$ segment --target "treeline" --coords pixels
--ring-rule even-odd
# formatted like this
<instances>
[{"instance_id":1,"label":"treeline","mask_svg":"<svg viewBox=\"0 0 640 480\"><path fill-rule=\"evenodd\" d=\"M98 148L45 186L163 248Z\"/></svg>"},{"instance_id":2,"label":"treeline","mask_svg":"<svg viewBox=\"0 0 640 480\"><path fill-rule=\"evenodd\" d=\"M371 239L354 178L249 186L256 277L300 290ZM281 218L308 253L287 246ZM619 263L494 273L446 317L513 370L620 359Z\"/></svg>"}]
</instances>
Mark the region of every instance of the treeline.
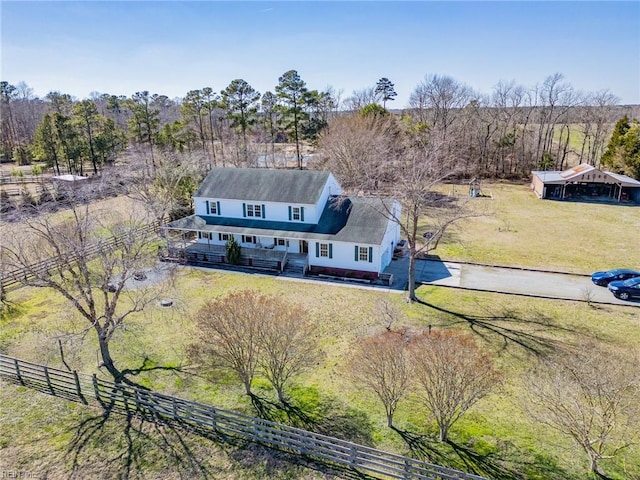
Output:
<instances>
[{"instance_id":1,"label":"treeline","mask_svg":"<svg viewBox=\"0 0 640 480\"><path fill-rule=\"evenodd\" d=\"M209 87L189 91L182 99L172 99L160 94L151 94L147 91L137 92L130 97L93 93L88 100L77 101L66 93L50 92L43 98L34 97L32 89L23 83L15 86L1 81L1 103L3 114L0 124L0 158L26 165L33 161L44 161L58 172L63 171L81 175L88 164L96 174L105 164L112 162L128 146L143 151L151 166L155 166L157 151L198 152L208 165L250 164L256 153L256 145L261 145L263 153L275 151L275 143L294 142L297 148L297 157L301 157L300 143L314 142L339 103L331 90L323 92L308 89L296 71L292 70L282 74L273 92L259 93L244 80L236 79L218 93Z\"/></svg>"},{"instance_id":2,"label":"treeline","mask_svg":"<svg viewBox=\"0 0 640 480\"><path fill-rule=\"evenodd\" d=\"M143 153L150 167L155 167L157 152L190 152L198 155L205 165L256 165L258 154L272 161L279 155L278 144L294 144L298 166L302 167L303 146L316 144L320 135L335 118L380 104L385 112L396 95L393 83L387 78L380 79L376 85L357 91L343 100L340 93L329 87L326 91L309 90L295 69L281 75L273 91L260 93L244 80L236 79L219 92L210 87L188 91L183 98L173 99L146 91L136 92L131 97L94 93L88 99L77 100L65 93L51 92L43 98L36 97L27 85L1 82L0 159L22 164L43 160L56 171L83 174L89 169L96 173L106 164L111 163L128 147ZM512 82L499 82L490 94L482 94L449 76L427 75L411 93L408 107L395 116L414 130L437 130L455 145L466 175L481 177L524 177L533 169L563 169L571 164L585 162L599 167L615 124L623 115L638 116L638 106L619 106L617 98L608 91L584 93L575 89L559 74L553 74L531 89ZM266 160L262 166L272 166Z\"/></svg>"}]
</instances>

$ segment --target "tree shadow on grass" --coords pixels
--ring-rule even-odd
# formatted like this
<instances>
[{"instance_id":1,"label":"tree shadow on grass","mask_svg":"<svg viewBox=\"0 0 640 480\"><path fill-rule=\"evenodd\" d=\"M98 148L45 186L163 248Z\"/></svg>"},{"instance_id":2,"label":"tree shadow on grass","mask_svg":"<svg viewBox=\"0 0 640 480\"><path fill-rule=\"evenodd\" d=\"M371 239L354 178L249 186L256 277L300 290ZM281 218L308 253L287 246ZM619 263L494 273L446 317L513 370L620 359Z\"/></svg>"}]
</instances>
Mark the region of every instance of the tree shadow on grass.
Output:
<instances>
[{"instance_id":1,"label":"tree shadow on grass","mask_svg":"<svg viewBox=\"0 0 640 480\"><path fill-rule=\"evenodd\" d=\"M158 365L150 358L145 356L140 366L136 368L127 368L122 370L121 374L128 379L128 383L131 383L138 388L149 389L145 387L136 383L129 379L130 376L137 376L142 373L154 371L159 371L182 372L183 369L182 366L178 366Z\"/></svg>"},{"instance_id":2,"label":"tree shadow on grass","mask_svg":"<svg viewBox=\"0 0 640 480\"><path fill-rule=\"evenodd\" d=\"M571 345L566 342L550 337L550 333L581 335L586 335L577 330L555 324L550 317L541 312L536 313L535 317L526 318L510 308L503 308L500 313L485 315L471 315L455 311L432 304L418 298L417 303L450 316L469 326L470 330L488 343L496 344L496 338L501 344L501 349L505 350L512 345L522 348L526 352L538 357L544 357L564 350ZM522 327L534 328L534 331L525 331Z\"/></svg>"},{"instance_id":3,"label":"tree shadow on grass","mask_svg":"<svg viewBox=\"0 0 640 480\"><path fill-rule=\"evenodd\" d=\"M103 404L103 412L84 420L74 428L74 435L67 449L67 455L71 455L72 467L70 478L84 478L96 468L98 463L102 473L107 472L122 479L135 478L144 472L149 460L148 456L153 454L154 462L161 461L181 478L217 478L218 472L208 464L206 456L196 446L203 447L202 441L194 443L194 436L201 437L224 449L239 469L252 470L259 466L274 474L293 468L310 469L320 472L330 478L334 477L357 480L371 480L375 478L361 472L312 457L302 452L294 452L279 449L251 441L194 423L188 423L163 417L133 406ZM96 458L96 445L100 450L100 458ZM301 470L300 475L306 475Z\"/></svg>"},{"instance_id":4,"label":"tree shadow on grass","mask_svg":"<svg viewBox=\"0 0 640 480\"><path fill-rule=\"evenodd\" d=\"M482 454L470 448L447 439L447 443L453 450L465 466L467 470L475 474L487 477L496 480L512 480L526 478L522 474L502 465L499 458L493 453Z\"/></svg>"},{"instance_id":5,"label":"tree shadow on grass","mask_svg":"<svg viewBox=\"0 0 640 480\"><path fill-rule=\"evenodd\" d=\"M203 461L199 459L185 438L184 432L170 423L159 423L153 414L130 407L117 406L113 401L108 403L103 401L101 413L84 420L74 428L74 435L67 449L67 455L71 456L72 468L70 478L84 478L88 469L95 468L96 461L100 462L100 466L106 471L117 472L118 478L126 479L137 476L143 471L147 462L145 457L150 451L161 452L166 464L177 470L180 476L197 474L198 478L213 478ZM95 445L104 445L99 454L107 457L95 458Z\"/></svg>"},{"instance_id":6,"label":"tree shadow on grass","mask_svg":"<svg viewBox=\"0 0 640 480\"><path fill-rule=\"evenodd\" d=\"M307 430L327 436L331 436L363 445L373 445L373 427L366 413L348 406L337 398L320 394L315 388L293 389L290 396L286 401L276 403L254 394L251 395L251 402L259 417L268 420Z\"/></svg>"},{"instance_id":7,"label":"tree shadow on grass","mask_svg":"<svg viewBox=\"0 0 640 480\"><path fill-rule=\"evenodd\" d=\"M412 457L431 463L442 465L446 465L449 461L449 459L443 450L442 443L435 440L432 436L425 434L420 434L399 429L395 426L389 427L398 434L407 445Z\"/></svg>"},{"instance_id":8,"label":"tree shadow on grass","mask_svg":"<svg viewBox=\"0 0 640 480\"><path fill-rule=\"evenodd\" d=\"M408 446L411 456L430 463L464 471L495 480L518 480L531 477L540 478L559 478L568 479L572 477L551 459L532 456L529 452L518 451L513 445L502 445L499 450L500 456L492 451L485 453L480 452L471 446L455 442L449 439L445 442L441 442L433 435L416 433L402 430L395 427L391 427L403 440Z\"/></svg>"}]
</instances>

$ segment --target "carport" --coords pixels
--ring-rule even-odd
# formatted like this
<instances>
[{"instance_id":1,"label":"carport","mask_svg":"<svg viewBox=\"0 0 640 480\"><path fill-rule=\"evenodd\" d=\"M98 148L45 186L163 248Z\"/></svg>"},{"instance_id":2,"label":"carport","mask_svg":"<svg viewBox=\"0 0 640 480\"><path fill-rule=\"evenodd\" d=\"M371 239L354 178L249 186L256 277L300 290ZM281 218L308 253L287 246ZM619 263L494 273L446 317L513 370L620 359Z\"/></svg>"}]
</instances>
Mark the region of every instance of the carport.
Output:
<instances>
[{"instance_id":1,"label":"carport","mask_svg":"<svg viewBox=\"0 0 640 480\"><path fill-rule=\"evenodd\" d=\"M600 170L588 164L582 164L564 171L532 171L532 178L531 187L538 198L545 199L568 200L576 199L581 200L598 200L640 203L640 182L628 176Z\"/></svg>"}]
</instances>

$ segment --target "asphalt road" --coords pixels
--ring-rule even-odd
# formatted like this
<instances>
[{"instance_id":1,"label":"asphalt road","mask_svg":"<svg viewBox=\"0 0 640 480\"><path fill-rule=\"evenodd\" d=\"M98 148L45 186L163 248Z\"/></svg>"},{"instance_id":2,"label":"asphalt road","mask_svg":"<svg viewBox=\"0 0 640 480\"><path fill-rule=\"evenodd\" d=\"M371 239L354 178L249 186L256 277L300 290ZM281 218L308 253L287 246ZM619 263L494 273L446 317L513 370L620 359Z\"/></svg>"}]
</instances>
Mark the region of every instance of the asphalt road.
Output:
<instances>
[{"instance_id":1,"label":"asphalt road","mask_svg":"<svg viewBox=\"0 0 640 480\"><path fill-rule=\"evenodd\" d=\"M640 300L626 301L617 299L604 287L599 287L593 284L588 276L514 269L501 267L494 267L426 260L419 260L416 265L416 280L422 283L485 291L490 291L543 297L585 301L589 297L593 302L628 305L640 307Z\"/></svg>"}]
</instances>

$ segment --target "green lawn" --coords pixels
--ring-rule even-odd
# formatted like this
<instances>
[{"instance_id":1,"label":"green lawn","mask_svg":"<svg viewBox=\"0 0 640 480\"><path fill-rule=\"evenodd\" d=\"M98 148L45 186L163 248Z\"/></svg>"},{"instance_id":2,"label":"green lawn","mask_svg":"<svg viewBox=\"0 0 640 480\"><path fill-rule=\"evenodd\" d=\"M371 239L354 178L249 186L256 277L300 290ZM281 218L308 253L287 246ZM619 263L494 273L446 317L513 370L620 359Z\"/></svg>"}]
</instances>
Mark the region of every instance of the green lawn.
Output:
<instances>
[{"instance_id":1,"label":"green lawn","mask_svg":"<svg viewBox=\"0 0 640 480\"><path fill-rule=\"evenodd\" d=\"M586 340L621 348L636 348L640 341L640 308L615 306L592 307L580 302L553 301L425 286L416 291L425 304L408 304L402 294L247 275L180 268L168 297L177 300L171 309L153 305L129 321L112 342L113 354L120 368L136 368L146 357L155 365L181 367L182 372L156 370L139 375L135 380L158 391L256 415L256 410L233 375L198 371L190 365L184 349L196 337L192 318L206 300L248 287L302 304L317 323L317 337L326 356L288 392L306 416L292 417L271 406L271 418L396 452L499 479L586 479L588 462L568 439L533 421L524 409L524 374L544 354L570 348ZM51 478L67 477L76 464L75 478L139 478L183 478L189 475L219 479L272 478L331 478L318 471L291 464L282 454L218 443L200 437L111 416L94 435L89 435L100 414L96 410L4 383L0 389L0 470L29 472ZM640 267L640 252L632 248L640 228L640 208L540 201L523 185L494 184L482 186L493 198L472 199L473 207L491 213L460 224L435 253L447 259L548 268L584 273L621 264ZM356 340L384 329L376 316L377 304L385 298L404 312L405 319L393 327L462 329L474 335L479 345L491 351L505 379L502 387L480 402L451 430L451 444L437 443L433 424L416 397L409 397L396 414L397 431L387 428L383 409L373 396L354 387L345 378L346 360ZM26 287L8 294L13 306L0 322L0 352L62 369L58 340L63 342L67 363L80 372L103 374L97 367L97 348L93 334L69 336L70 331L81 332L86 326L54 292ZM613 479L640 479L640 447L636 445L614 460L601 463L603 468ZM256 379L254 391L267 402L275 401L275 394L264 379Z\"/></svg>"},{"instance_id":2,"label":"green lawn","mask_svg":"<svg viewBox=\"0 0 640 480\"><path fill-rule=\"evenodd\" d=\"M640 249L637 244L640 233L640 207L636 206L570 202L562 202L538 199L528 185L517 185L505 183L482 184L483 194L491 194L493 198L477 198L469 200L469 205L481 216L461 221L450 233L434 253L446 259L512 266L533 267L579 273L590 273L594 271L624 266L640 269ZM455 190L460 191L463 187L458 186Z\"/></svg>"},{"instance_id":3,"label":"green lawn","mask_svg":"<svg viewBox=\"0 0 640 480\"><path fill-rule=\"evenodd\" d=\"M176 308L153 307L131 321L112 346L120 367L136 367L147 356L154 364L186 367L183 373L157 371L139 376L135 380L158 391L252 414L256 412L234 377L223 374L201 376L189 367L184 350L193 337L192 315L206 299L249 286L302 303L318 323L318 336L326 355L322 362L289 393L310 417L304 420L289 418L290 423L457 468L473 470L493 478L584 478L586 462L568 441L528 419L522 409L522 375L538 355L559 348L566 348L588 338L614 345L631 346L640 343L640 320L637 308L605 307L596 309L580 303L546 301L428 287L418 289L418 295L432 306L405 303L403 295L328 285L280 280L275 278L183 269L177 276L174 293L181 297ZM483 347L491 350L506 379L502 388L480 403L452 430L452 445L441 445L433 439L433 426L416 397L408 400L397 413L396 424L406 438L386 427L383 410L372 396L354 388L344 377L345 360L355 339L383 329L375 317L376 303L382 298L390 299L406 313L406 320L396 326L455 328L472 332ZM88 408L5 384L0 392L0 425L9 426L0 455L12 468L37 469L49 464L55 473L71 468L73 456L65 453L81 423L97 413ZM11 296L21 309L2 321L0 344L3 353L61 368L56 338L69 330L84 327L54 295L44 290L21 289ZM207 459L208 468L224 469L227 476L211 478L260 478L273 461L267 455L250 467L237 460L238 450L187 435L190 448ZM126 427L124 419L113 417L107 424L101 441L94 437L81 451L80 471L84 478L98 478L104 474L93 470L96 459L114 458L114 472L123 469L127 443L112 442L106 452L99 449L105 437ZM162 447L163 438L147 424L136 435L136 446L147 448L155 463L142 462L136 468L150 479L167 471L176 476L179 470ZM66 358L74 369L97 374L95 341L90 334L74 347L66 343ZM604 464L615 478L625 478L624 465L640 465L640 450L632 448L613 464ZM269 476L289 479L313 474L285 462L279 462ZM261 396L273 402L276 394L259 378L255 390ZM273 418L286 420L286 416L275 410Z\"/></svg>"}]
</instances>

